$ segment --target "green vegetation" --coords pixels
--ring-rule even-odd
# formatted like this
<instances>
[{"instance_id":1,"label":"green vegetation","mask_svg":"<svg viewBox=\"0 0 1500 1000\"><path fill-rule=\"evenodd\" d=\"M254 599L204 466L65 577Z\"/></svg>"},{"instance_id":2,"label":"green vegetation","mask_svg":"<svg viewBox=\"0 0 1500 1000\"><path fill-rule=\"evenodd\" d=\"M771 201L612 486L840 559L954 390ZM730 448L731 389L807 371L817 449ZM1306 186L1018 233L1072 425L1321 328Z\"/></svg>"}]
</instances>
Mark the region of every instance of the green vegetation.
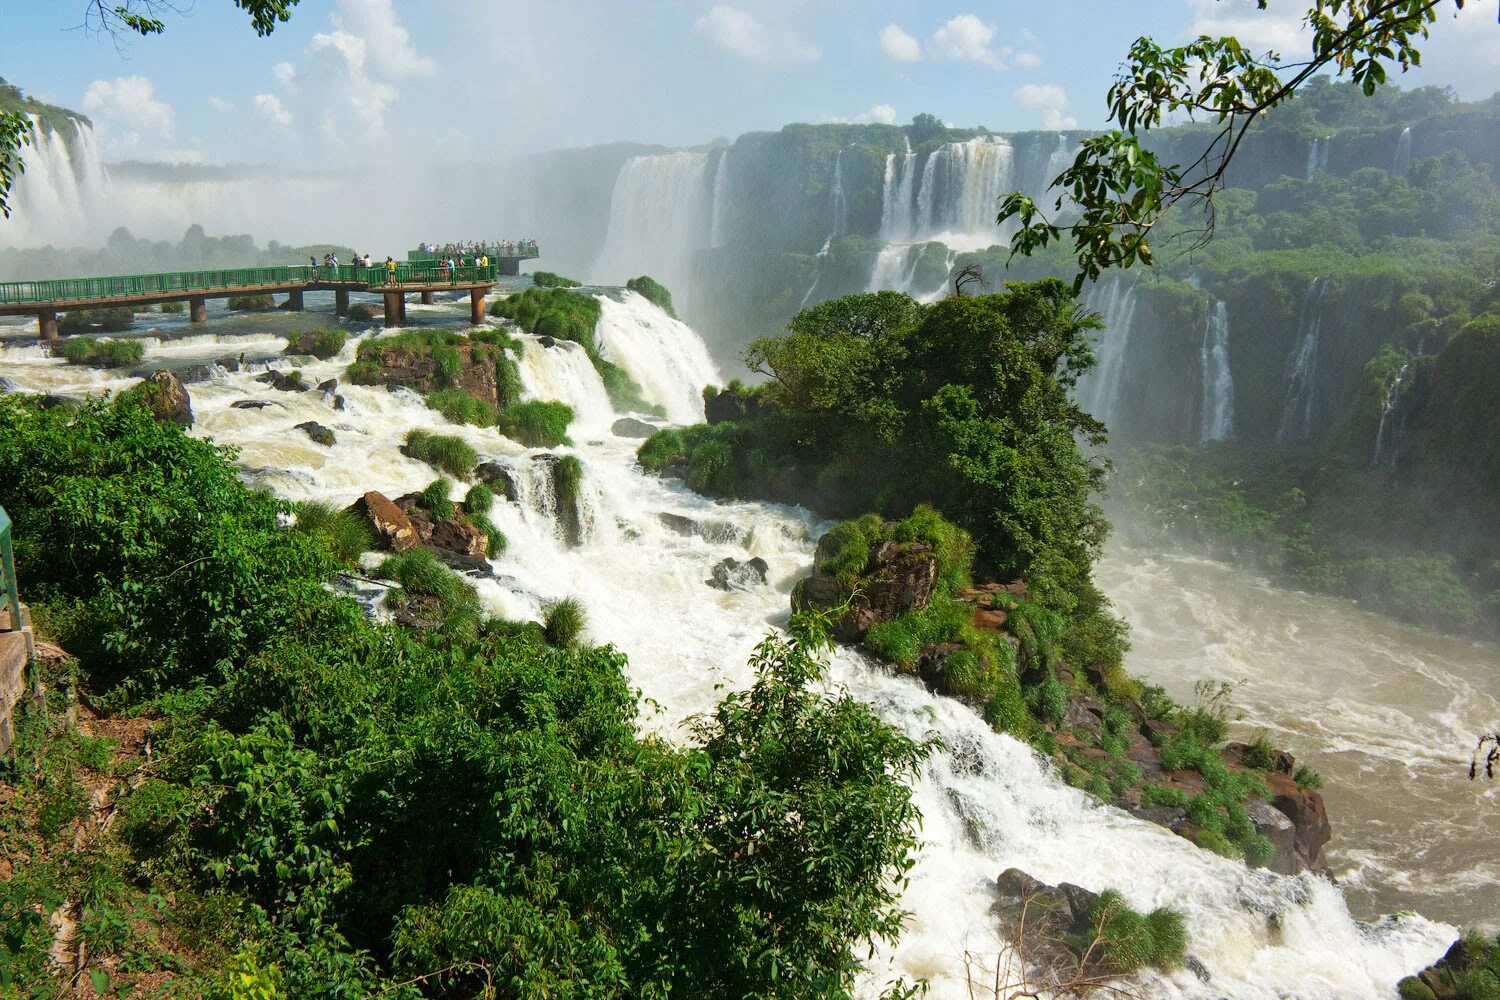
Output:
<instances>
[{"instance_id":1,"label":"green vegetation","mask_svg":"<svg viewBox=\"0 0 1500 1000\"><path fill-rule=\"evenodd\" d=\"M331 359L343 349L347 339L346 332L336 329L318 329L293 335L288 338L288 345L285 350L286 353L311 355L322 360Z\"/></svg>"},{"instance_id":2,"label":"green vegetation","mask_svg":"<svg viewBox=\"0 0 1500 1000\"><path fill-rule=\"evenodd\" d=\"M474 448L461 438L456 436L436 434L422 429L414 429L408 432L403 453L412 458L426 463L457 478L468 479L478 462L478 455Z\"/></svg>"},{"instance_id":3,"label":"green vegetation","mask_svg":"<svg viewBox=\"0 0 1500 1000\"><path fill-rule=\"evenodd\" d=\"M581 287L582 282L547 271L537 271L532 274L533 283L538 288L572 288Z\"/></svg>"},{"instance_id":4,"label":"green vegetation","mask_svg":"<svg viewBox=\"0 0 1500 1000\"><path fill-rule=\"evenodd\" d=\"M649 276L642 275L628 280L625 287L629 290L634 291L650 301L669 315L676 318L670 292L662 285Z\"/></svg>"},{"instance_id":5,"label":"green vegetation","mask_svg":"<svg viewBox=\"0 0 1500 1000\"><path fill-rule=\"evenodd\" d=\"M574 416L572 408L561 402L532 400L510 404L498 417L495 424L499 432L528 447L541 447L548 448L571 444L566 431Z\"/></svg>"},{"instance_id":6,"label":"green vegetation","mask_svg":"<svg viewBox=\"0 0 1500 1000\"><path fill-rule=\"evenodd\" d=\"M366 303L356 303L350 306L347 316L350 321L357 322L366 322L374 320L378 316L384 315L381 311Z\"/></svg>"},{"instance_id":7,"label":"green vegetation","mask_svg":"<svg viewBox=\"0 0 1500 1000\"><path fill-rule=\"evenodd\" d=\"M492 508L495 497L489 486L481 482L470 487L463 501L463 508L468 514L486 515Z\"/></svg>"},{"instance_id":8,"label":"green vegetation","mask_svg":"<svg viewBox=\"0 0 1500 1000\"><path fill-rule=\"evenodd\" d=\"M587 626L586 617L581 605L571 597L553 603L546 608L544 619L544 634L549 644L565 648L575 645L581 638Z\"/></svg>"},{"instance_id":9,"label":"green vegetation","mask_svg":"<svg viewBox=\"0 0 1500 1000\"><path fill-rule=\"evenodd\" d=\"M107 307L94 309L72 311L59 316L59 331L65 334L71 334L95 331L110 332L119 332L130 328L134 323L134 313L129 307Z\"/></svg>"},{"instance_id":10,"label":"green vegetation","mask_svg":"<svg viewBox=\"0 0 1500 1000\"><path fill-rule=\"evenodd\" d=\"M1416 976L1408 976L1398 983L1398 993L1402 1000L1500 1000L1500 940L1490 934L1470 930L1438 963Z\"/></svg>"},{"instance_id":11,"label":"green vegetation","mask_svg":"<svg viewBox=\"0 0 1500 1000\"><path fill-rule=\"evenodd\" d=\"M443 389L428 394L426 398L426 406L440 412L449 422L485 427L493 426L497 420L494 408L470 395L461 389Z\"/></svg>"},{"instance_id":12,"label":"green vegetation","mask_svg":"<svg viewBox=\"0 0 1500 1000\"><path fill-rule=\"evenodd\" d=\"M353 384L368 385L388 384L402 385L428 395L428 404L442 412L449 420L485 426L493 425L496 401L501 407L520 398L521 386L517 364L508 352L520 353L522 343L496 329L477 329L466 336L442 330L411 330L395 335L361 341L354 362L345 372ZM493 364L495 393L489 396L485 366Z\"/></svg>"},{"instance_id":13,"label":"green vegetation","mask_svg":"<svg viewBox=\"0 0 1500 1000\"><path fill-rule=\"evenodd\" d=\"M296 530L310 536L322 544L336 559L345 564L357 564L361 554L375 548L375 540L367 523L351 512L319 501L305 501L295 506Z\"/></svg>"},{"instance_id":14,"label":"green vegetation","mask_svg":"<svg viewBox=\"0 0 1500 1000\"><path fill-rule=\"evenodd\" d=\"M45 718L23 701L1 835L10 876L0 886L1 955L12 982L45 984L51 910L76 900L89 981L122 994L146 980L184 996L477 996L494 982L515 995L850 997L867 948L894 939L918 830L908 782L925 751L846 696L815 693L826 645L815 620L800 618L756 649L754 688L728 695L680 748L636 731L637 703L615 649L547 643L542 625L486 620L473 608L467 584L420 550L387 560L379 574L400 583L404 612L445 604L448 612L420 629L373 621L325 587L338 563L317 534L278 526L288 507L238 481L231 453L152 420L143 408L94 402L66 414L12 396L0 399L0 491L16 518L17 564L40 625L80 658L43 677L50 700ZM76 685L94 708L152 725L150 758L73 728L70 695ZM83 807L105 770L119 777L106 793L115 824L84 823Z\"/></svg>"},{"instance_id":15,"label":"green vegetation","mask_svg":"<svg viewBox=\"0 0 1500 1000\"><path fill-rule=\"evenodd\" d=\"M161 313L166 314L181 314L185 312L186 308L184 303L180 301L170 301L161 303L158 308Z\"/></svg>"},{"instance_id":16,"label":"green vegetation","mask_svg":"<svg viewBox=\"0 0 1500 1000\"><path fill-rule=\"evenodd\" d=\"M139 363L144 355L144 344L137 340L108 340L91 337L73 337L63 344L63 353L69 364L109 368L123 367Z\"/></svg>"},{"instance_id":17,"label":"green vegetation","mask_svg":"<svg viewBox=\"0 0 1500 1000\"><path fill-rule=\"evenodd\" d=\"M447 479L441 477L424 488L419 495L418 502L423 508L431 512L436 518L443 519L452 517L455 511L455 506L450 497L452 485Z\"/></svg>"},{"instance_id":18,"label":"green vegetation","mask_svg":"<svg viewBox=\"0 0 1500 1000\"><path fill-rule=\"evenodd\" d=\"M1160 907L1144 915L1129 908L1120 894L1114 890L1105 890L1093 903L1089 914L1096 928L1095 939L1103 964L1117 974L1126 975L1149 967L1168 972L1181 966L1186 958L1187 936L1183 915L1176 911Z\"/></svg>"},{"instance_id":19,"label":"green vegetation","mask_svg":"<svg viewBox=\"0 0 1500 1000\"><path fill-rule=\"evenodd\" d=\"M256 312L265 312L275 310L275 305L273 296L269 294L252 294L227 297L226 308L231 311Z\"/></svg>"}]
</instances>

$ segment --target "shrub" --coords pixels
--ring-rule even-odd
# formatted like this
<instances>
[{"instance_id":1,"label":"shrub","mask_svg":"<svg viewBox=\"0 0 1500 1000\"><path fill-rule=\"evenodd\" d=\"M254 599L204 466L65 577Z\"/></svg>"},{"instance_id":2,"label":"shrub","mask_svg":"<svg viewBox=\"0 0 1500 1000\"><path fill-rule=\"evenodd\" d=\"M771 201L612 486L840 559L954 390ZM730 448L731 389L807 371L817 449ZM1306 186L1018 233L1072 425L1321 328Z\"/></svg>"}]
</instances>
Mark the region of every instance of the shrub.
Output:
<instances>
[{"instance_id":1,"label":"shrub","mask_svg":"<svg viewBox=\"0 0 1500 1000\"><path fill-rule=\"evenodd\" d=\"M353 513L320 501L307 501L297 505L295 528L319 541L337 558L346 564L356 563L361 554L375 548L375 540L367 523Z\"/></svg>"},{"instance_id":2,"label":"shrub","mask_svg":"<svg viewBox=\"0 0 1500 1000\"><path fill-rule=\"evenodd\" d=\"M95 330L106 332L116 332L128 329L134 324L134 313L129 307L107 307L95 309L72 311L59 317L59 330L64 333L74 333Z\"/></svg>"},{"instance_id":3,"label":"shrub","mask_svg":"<svg viewBox=\"0 0 1500 1000\"><path fill-rule=\"evenodd\" d=\"M549 644L559 647L569 647L575 645L581 637L586 627L586 616L580 604L572 598L566 598L553 603L546 608L544 619L544 633Z\"/></svg>"},{"instance_id":4,"label":"shrub","mask_svg":"<svg viewBox=\"0 0 1500 1000\"><path fill-rule=\"evenodd\" d=\"M344 347L347 337L344 331L336 329L319 329L298 334L290 338L285 353L309 354L322 360L328 360L337 355Z\"/></svg>"},{"instance_id":5,"label":"shrub","mask_svg":"<svg viewBox=\"0 0 1500 1000\"><path fill-rule=\"evenodd\" d=\"M1186 925L1182 914L1164 907L1144 915L1130 909L1117 891L1107 889L1094 901L1090 915L1098 929L1098 942L1105 960L1119 973L1128 974L1147 967L1170 971L1184 963L1187 943Z\"/></svg>"},{"instance_id":6,"label":"shrub","mask_svg":"<svg viewBox=\"0 0 1500 1000\"><path fill-rule=\"evenodd\" d=\"M1268 738L1263 733L1257 735L1248 745L1243 755L1243 760L1246 766L1259 770L1269 770L1274 767L1276 758L1275 749Z\"/></svg>"},{"instance_id":7,"label":"shrub","mask_svg":"<svg viewBox=\"0 0 1500 1000\"><path fill-rule=\"evenodd\" d=\"M687 458L687 448L683 433L680 429L668 428L656 432L646 439L637 452L637 461L646 472L659 472L669 464Z\"/></svg>"},{"instance_id":8,"label":"shrub","mask_svg":"<svg viewBox=\"0 0 1500 1000\"><path fill-rule=\"evenodd\" d=\"M227 299L227 308L231 311L262 312L275 310L275 304L271 294L253 294L249 295L232 296Z\"/></svg>"},{"instance_id":9,"label":"shrub","mask_svg":"<svg viewBox=\"0 0 1500 1000\"><path fill-rule=\"evenodd\" d=\"M1465 972L1458 977L1456 984L1456 993L1459 1000L1500 1000L1500 979L1490 970L1483 968L1474 968Z\"/></svg>"},{"instance_id":10,"label":"shrub","mask_svg":"<svg viewBox=\"0 0 1500 1000\"><path fill-rule=\"evenodd\" d=\"M571 443L566 431L574 416L572 408L561 402L532 400L510 404L499 416L496 425L501 433L529 447L555 447Z\"/></svg>"},{"instance_id":11,"label":"shrub","mask_svg":"<svg viewBox=\"0 0 1500 1000\"><path fill-rule=\"evenodd\" d=\"M372 306L365 303L356 303L348 309L348 319L357 322L366 322L374 320L381 313Z\"/></svg>"},{"instance_id":12,"label":"shrub","mask_svg":"<svg viewBox=\"0 0 1500 1000\"><path fill-rule=\"evenodd\" d=\"M477 613L478 605L477 593L471 585L441 562L430 550L414 549L405 553L390 556L383 560L375 570L375 576L396 581L405 592L437 598L445 616L452 614Z\"/></svg>"},{"instance_id":13,"label":"shrub","mask_svg":"<svg viewBox=\"0 0 1500 1000\"><path fill-rule=\"evenodd\" d=\"M136 340L106 340L90 337L76 337L65 342L63 352L68 363L74 365L88 365L107 368L122 367L139 363L144 355L144 344Z\"/></svg>"},{"instance_id":14,"label":"shrub","mask_svg":"<svg viewBox=\"0 0 1500 1000\"><path fill-rule=\"evenodd\" d=\"M1304 790L1316 790L1323 787L1323 778L1319 772L1306 765L1297 765L1293 775L1294 781L1298 787Z\"/></svg>"},{"instance_id":15,"label":"shrub","mask_svg":"<svg viewBox=\"0 0 1500 1000\"><path fill-rule=\"evenodd\" d=\"M159 307L159 311L164 314L182 314L185 310L185 304L180 301L171 301L161 303Z\"/></svg>"},{"instance_id":16,"label":"shrub","mask_svg":"<svg viewBox=\"0 0 1500 1000\"><path fill-rule=\"evenodd\" d=\"M494 493L488 485L482 482L476 484L469 489L463 501L464 510L471 515L483 515L488 513L492 507L494 500Z\"/></svg>"},{"instance_id":17,"label":"shrub","mask_svg":"<svg viewBox=\"0 0 1500 1000\"><path fill-rule=\"evenodd\" d=\"M449 481L443 478L438 478L423 489L419 495L418 502L421 507L431 512L436 518L445 519L453 516L455 507L450 498L451 485Z\"/></svg>"},{"instance_id":18,"label":"shrub","mask_svg":"<svg viewBox=\"0 0 1500 1000\"><path fill-rule=\"evenodd\" d=\"M1027 707L1020 685L1012 683L1003 685L998 689L986 708L985 715L986 721L997 731L1007 733L1019 739L1029 739L1038 729Z\"/></svg>"},{"instance_id":19,"label":"shrub","mask_svg":"<svg viewBox=\"0 0 1500 1000\"><path fill-rule=\"evenodd\" d=\"M827 548L828 553L815 567L816 571L833 576L842 587L853 587L868 563L872 551L885 537L884 521L877 514L867 514L858 518L838 523L819 543L819 549Z\"/></svg>"},{"instance_id":20,"label":"shrub","mask_svg":"<svg viewBox=\"0 0 1500 1000\"><path fill-rule=\"evenodd\" d=\"M454 436L437 434L421 429L413 429L407 433L404 454L419 461L424 462L461 479L467 479L478 462L478 455L474 448L461 438Z\"/></svg>"},{"instance_id":21,"label":"shrub","mask_svg":"<svg viewBox=\"0 0 1500 1000\"><path fill-rule=\"evenodd\" d=\"M1428 985L1416 976L1407 976L1397 983L1398 995L1402 1000L1437 1000L1437 996Z\"/></svg>"},{"instance_id":22,"label":"shrub","mask_svg":"<svg viewBox=\"0 0 1500 1000\"><path fill-rule=\"evenodd\" d=\"M547 271L538 271L533 273L532 278L535 286L546 288L568 288L581 287L582 282Z\"/></svg>"},{"instance_id":23,"label":"shrub","mask_svg":"<svg viewBox=\"0 0 1500 1000\"><path fill-rule=\"evenodd\" d=\"M626 288L639 294L650 301L669 315L675 317L671 294L665 287L650 277L645 275L627 280Z\"/></svg>"},{"instance_id":24,"label":"shrub","mask_svg":"<svg viewBox=\"0 0 1500 1000\"><path fill-rule=\"evenodd\" d=\"M426 398L426 406L439 411L449 422L469 424L482 427L493 426L496 420L496 413L493 407L460 389L452 388L433 391Z\"/></svg>"}]
</instances>

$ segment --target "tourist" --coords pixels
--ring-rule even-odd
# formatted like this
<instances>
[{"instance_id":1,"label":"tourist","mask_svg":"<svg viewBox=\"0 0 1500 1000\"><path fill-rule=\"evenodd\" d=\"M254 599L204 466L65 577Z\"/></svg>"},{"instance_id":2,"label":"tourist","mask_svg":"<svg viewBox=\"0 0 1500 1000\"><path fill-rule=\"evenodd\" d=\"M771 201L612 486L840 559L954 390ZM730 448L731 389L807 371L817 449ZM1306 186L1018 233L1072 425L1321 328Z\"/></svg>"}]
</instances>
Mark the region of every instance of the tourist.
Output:
<instances>
[{"instance_id":1,"label":"tourist","mask_svg":"<svg viewBox=\"0 0 1500 1000\"><path fill-rule=\"evenodd\" d=\"M397 264L389 254L385 260L385 266L387 274L388 282L392 284L396 283Z\"/></svg>"}]
</instances>

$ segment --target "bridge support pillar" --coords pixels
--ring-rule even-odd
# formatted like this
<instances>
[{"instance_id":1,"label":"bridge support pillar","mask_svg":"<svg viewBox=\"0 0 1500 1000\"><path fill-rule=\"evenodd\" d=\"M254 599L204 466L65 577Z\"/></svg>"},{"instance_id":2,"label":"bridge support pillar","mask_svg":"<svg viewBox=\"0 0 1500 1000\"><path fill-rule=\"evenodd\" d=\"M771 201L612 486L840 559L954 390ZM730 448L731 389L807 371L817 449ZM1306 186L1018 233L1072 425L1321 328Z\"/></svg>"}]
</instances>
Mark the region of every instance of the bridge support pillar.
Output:
<instances>
[{"instance_id":1,"label":"bridge support pillar","mask_svg":"<svg viewBox=\"0 0 1500 1000\"><path fill-rule=\"evenodd\" d=\"M405 298L404 293L388 291L383 293L385 312L385 326L400 326L405 324Z\"/></svg>"},{"instance_id":2,"label":"bridge support pillar","mask_svg":"<svg viewBox=\"0 0 1500 1000\"><path fill-rule=\"evenodd\" d=\"M471 308L471 324L479 325L485 321L485 299L484 288L474 288L470 290Z\"/></svg>"},{"instance_id":3,"label":"bridge support pillar","mask_svg":"<svg viewBox=\"0 0 1500 1000\"><path fill-rule=\"evenodd\" d=\"M292 311L304 311L304 292L300 290L293 290L289 292L286 307Z\"/></svg>"},{"instance_id":4,"label":"bridge support pillar","mask_svg":"<svg viewBox=\"0 0 1500 1000\"><path fill-rule=\"evenodd\" d=\"M206 301L204 297L192 297L189 299L190 321L193 323L203 323L207 322Z\"/></svg>"},{"instance_id":5,"label":"bridge support pillar","mask_svg":"<svg viewBox=\"0 0 1500 1000\"><path fill-rule=\"evenodd\" d=\"M40 334L40 339L44 341L52 341L59 338L59 327L56 310L40 310L37 315Z\"/></svg>"},{"instance_id":6,"label":"bridge support pillar","mask_svg":"<svg viewBox=\"0 0 1500 1000\"><path fill-rule=\"evenodd\" d=\"M341 316L347 315L350 303L350 292L346 289L335 289L335 303L336 315Z\"/></svg>"},{"instance_id":7,"label":"bridge support pillar","mask_svg":"<svg viewBox=\"0 0 1500 1000\"><path fill-rule=\"evenodd\" d=\"M420 292L420 300L421 304L428 305L434 304L434 293L429 290Z\"/></svg>"},{"instance_id":8,"label":"bridge support pillar","mask_svg":"<svg viewBox=\"0 0 1500 1000\"><path fill-rule=\"evenodd\" d=\"M497 259L497 271L499 275L514 276L520 275L520 266L521 262L520 258L512 257L505 257Z\"/></svg>"}]
</instances>

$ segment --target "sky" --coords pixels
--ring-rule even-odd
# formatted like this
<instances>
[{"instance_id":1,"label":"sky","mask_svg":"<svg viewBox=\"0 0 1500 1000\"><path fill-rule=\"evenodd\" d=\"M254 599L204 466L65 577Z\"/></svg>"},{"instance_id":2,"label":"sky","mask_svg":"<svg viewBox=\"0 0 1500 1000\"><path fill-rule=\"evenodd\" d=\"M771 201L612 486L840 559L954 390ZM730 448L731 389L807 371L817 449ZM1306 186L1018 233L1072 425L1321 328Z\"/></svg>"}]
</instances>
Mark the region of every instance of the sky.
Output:
<instances>
[{"instance_id":1,"label":"sky","mask_svg":"<svg viewBox=\"0 0 1500 1000\"><path fill-rule=\"evenodd\" d=\"M1307 48L1299 23L1310 0L1272 0L1263 12L1250 0L922 0L567 0L302 0L288 23L261 39L229 0L177 0L163 36L120 41L82 28L85 0L0 0L0 74L30 94L92 116L107 160L267 164L307 169L375 162L477 163L517 153L622 140L686 147L795 122L859 121L904 122L925 111L958 125L1007 130L1104 126L1109 81L1133 39L1147 33L1166 44L1203 34L1235 33L1254 48L1293 53ZM1424 66L1402 84L1452 86L1464 99L1482 99L1500 88L1500 33L1495 0L1468 0L1462 15L1445 7L1424 51Z\"/></svg>"}]
</instances>

